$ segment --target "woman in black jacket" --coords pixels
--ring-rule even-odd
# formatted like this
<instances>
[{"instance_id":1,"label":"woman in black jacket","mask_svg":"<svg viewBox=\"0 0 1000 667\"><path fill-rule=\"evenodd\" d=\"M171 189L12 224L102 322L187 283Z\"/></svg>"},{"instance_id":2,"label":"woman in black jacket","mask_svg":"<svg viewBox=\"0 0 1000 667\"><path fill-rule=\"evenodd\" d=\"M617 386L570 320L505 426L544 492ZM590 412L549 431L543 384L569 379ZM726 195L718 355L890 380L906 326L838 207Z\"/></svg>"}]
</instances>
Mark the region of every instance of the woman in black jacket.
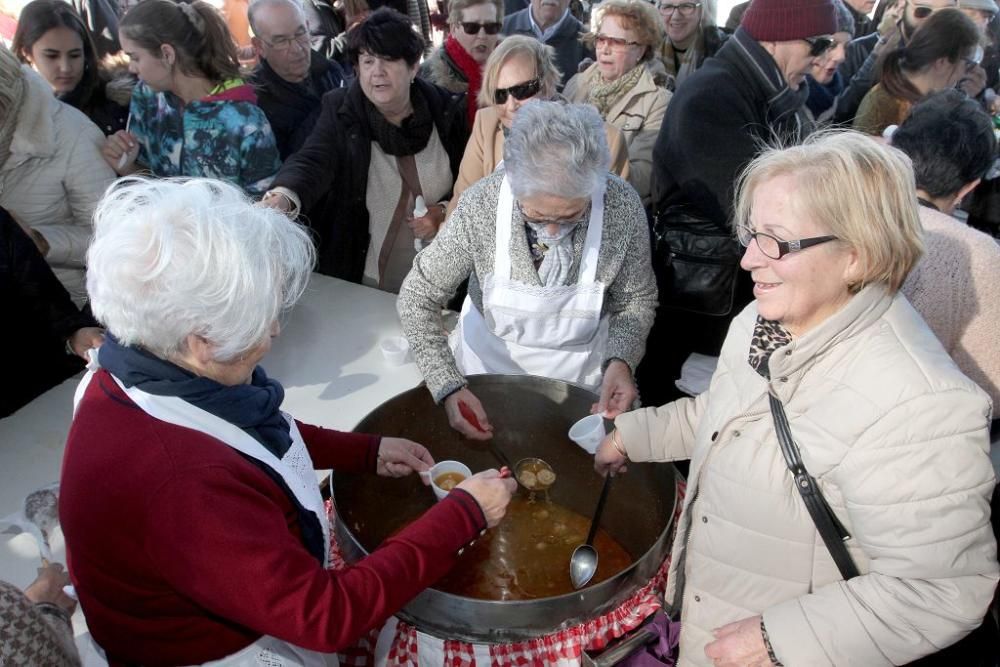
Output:
<instances>
[{"instance_id":1,"label":"woman in black jacket","mask_svg":"<svg viewBox=\"0 0 1000 667\"><path fill-rule=\"evenodd\" d=\"M358 76L350 88L334 90L324 97L322 111L313 131L302 148L283 165L263 203L296 214L302 212L319 238L319 272L397 293L418 249L437 235L468 137L464 95L455 95L415 77L424 43L405 16L383 7L350 32L347 46Z\"/></svg>"},{"instance_id":2,"label":"woman in black jacket","mask_svg":"<svg viewBox=\"0 0 1000 667\"><path fill-rule=\"evenodd\" d=\"M88 348L100 346L104 334L88 311L81 313L39 252L35 244L4 209L0 209L0 301L5 319L11 326L0 327L0 349L12 351L8 358L14 370L8 374L11 380L0 394L0 418L7 416L39 395L83 369L81 358L86 358Z\"/></svg>"}]
</instances>

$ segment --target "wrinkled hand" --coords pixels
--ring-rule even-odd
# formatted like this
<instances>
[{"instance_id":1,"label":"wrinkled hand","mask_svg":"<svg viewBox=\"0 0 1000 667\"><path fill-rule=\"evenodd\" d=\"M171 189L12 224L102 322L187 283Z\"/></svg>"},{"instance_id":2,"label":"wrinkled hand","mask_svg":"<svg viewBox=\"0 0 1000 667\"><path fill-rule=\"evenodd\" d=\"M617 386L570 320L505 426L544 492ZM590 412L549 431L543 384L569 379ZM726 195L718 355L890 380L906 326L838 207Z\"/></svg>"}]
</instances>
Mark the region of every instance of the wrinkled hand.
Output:
<instances>
[{"instance_id":1,"label":"wrinkled hand","mask_svg":"<svg viewBox=\"0 0 1000 667\"><path fill-rule=\"evenodd\" d=\"M74 353L85 361L89 361L87 351L93 348L98 348L104 343L104 330L98 327L83 327L74 332L69 339L69 343Z\"/></svg>"},{"instance_id":2,"label":"wrinkled hand","mask_svg":"<svg viewBox=\"0 0 1000 667\"><path fill-rule=\"evenodd\" d=\"M717 639L705 646L705 653L717 667L767 667L773 664L767 653L760 627L762 617L758 615L717 628L712 632Z\"/></svg>"},{"instance_id":3,"label":"wrinkled hand","mask_svg":"<svg viewBox=\"0 0 1000 667\"><path fill-rule=\"evenodd\" d=\"M592 413L601 414L608 419L613 419L622 413L630 410L638 394L629 366L622 361L616 359L611 362L605 371L601 386L599 402L593 405L591 411Z\"/></svg>"},{"instance_id":4,"label":"wrinkled hand","mask_svg":"<svg viewBox=\"0 0 1000 667\"><path fill-rule=\"evenodd\" d=\"M490 440L493 436L493 428L480 401L469 389L466 387L448 396L444 403L450 426L468 438L474 440ZM474 427L461 413L459 402L464 403L476 417L484 430L482 431Z\"/></svg>"},{"instance_id":5,"label":"wrinkled hand","mask_svg":"<svg viewBox=\"0 0 1000 667\"><path fill-rule=\"evenodd\" d=\"M430 240L435 237L440 227L444 221L445 216L443 207L435 204L429 207L427 214L423 216L414 218L408 218L407 223L416 238L423 240Z\"/></svg>"},{"instance_id":6,"label":"wrinkled hand","mask_svg":"<svg viewBox=\"0 0 1000 667\"><path fill-rule=\"evenodd\" d=\"M291 212L293 206L289 199L284 195L277 192L267 192L258 204L263 207L272 208L287 214Z\"/></svg>"},{"instance_id":7,"label":"wrinkled hand","mask_svg":"<svg viewBox=\"0 0 1000 667\"><path fill-rule=\"evenodd\" d=\"M76 608L76 601L66 595L62 588L70 583L70 579L63 565L58 562L45 565L37 570L37 578L24 591L26 597L33 603L47 602L55 604L71 615Z\"/></svg>"},{"instance_id":8,"label":"wrinkled hand","mask_svg":"<svg viewBox=\"0 0 1000 667\"><path fill-rule=\"evenodd\" d=\"M456 488L464 490L473 496L482 509L486 519L488 527L492 528L498 524L505 514L508 505L513 494L517 488L517 483L512 477L502 478L495 468L478 473L458 484Z\"/></svg>"},{"instance_id":9,"label":"wrinkled hand","mask_svg":"<svg viewBox=\"0 0 1000 667\"><path fill-rule=\"evenodd\" d=\"M386 477L402 477L415 472L421 472L429 470L435 462L429 451L423 446L407 439L390 437L382 437L378 452L377 474ZM422 477L425 485L429 483L428 478Z\"/></svg>"},{"instance_id":10,"label":"wrinkled hand","mask_svg":"<svg viewBox=\"0 0 1000 667\"><path fill-rule=\"evenodd\" d=\"M595 470L603 476L610 474L611 476L626 472L627 457L622 455L615 446L614 438L621 438L620 432L616 437L617 430L614 430L606 436L599 445L595 454L594 463Z\"/></svg>"},{"instance_id":11,"label":"wrinkled hand","mask_svg":"<svg viewBox=\"0 0 1000 667\"><path fill-rule=\"evenodd\" d=\"M982 66L977 64L976 66L968 70L963 78L959 81L959 88L971 97L975 98L985 89L987 81L987 74L985 70Z\"/></svg>"},{"instance_id":12,"label":"wrinkled hand","mask_svg":"<svg viewBox=\"0 0 1000 667\"><path fill-rule=\"evenodd\" d=\"M139 144L134 135L124 130L119 130L114 134L107 137L101 151L106 163L117 173L123 176L133 173L137 170L135 162L139 152Z\"/></svg>"}]
</instances>

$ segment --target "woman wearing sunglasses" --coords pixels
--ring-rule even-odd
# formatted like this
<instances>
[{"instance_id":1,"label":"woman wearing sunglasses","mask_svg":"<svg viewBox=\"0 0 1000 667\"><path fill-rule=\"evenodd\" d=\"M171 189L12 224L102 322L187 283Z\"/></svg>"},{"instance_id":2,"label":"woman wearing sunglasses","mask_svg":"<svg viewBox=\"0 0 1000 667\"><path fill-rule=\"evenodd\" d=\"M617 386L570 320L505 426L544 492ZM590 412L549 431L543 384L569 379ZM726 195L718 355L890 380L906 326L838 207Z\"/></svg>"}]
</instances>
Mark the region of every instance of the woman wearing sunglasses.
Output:
<instances>
[{"instance_id":1,"label":"woman wearing sunglasses","mask_svg":"<svg viewBox=\"0 0 1000 667\"><path fill-rule=\"evenodd\" d=\"M982 56L979 33L974 23L958 9L943 9L933 13L916 31L906 45L884 55L880 64L881 80L864 96L853 123L854 129L879 137L889 125L898 125L908 116L913 104L929 94L954 87L970 70L975 68Z\"/></svg>"},{"instance_id":2,"label":"woman wearing sunglasses","mask_svg":"<svg viewBox=\"0 0 1000 667\"><path fill-rule=\"evenodd\" d=\"M628 148L630 169L629 180L636 189L645 204L649 204L653 149L671 95L661 84L667 83L646 65L659 62L656 57L664 36L662 20L654 7L644 0L607 0L596 7L591 20L596 30L585 40L594 43L596 62L568 82L563 94L571 101L593 104L605 120L623 131Z\"/></svg>"},{"instance_id":3,"label":"woman wearing sunglasses","mask_svg":"<svg viewBox=\"0 0 1000 667\"><path fill-rule=\"evenodd\" d=\"M441 224L468 135L464 98L416 77L424 43L405 16L383 6L347 33L348 52L358 77L350 87L333 90L324 96L319 118L302 148L287 159L262 203L295 214L303 212L318 237L318 269L321 273L395 293L409 270L418 246L434 238ZM422 196L428 210L420 211L415 201Z\"/></svg>"},{"instance_id":4,"label":"woman wearing sunglasses","mask_svg":"<svg viewBox=\"0 0 1000 667\"><path fill-rule=\"evenodd\" d=\"M617 471L628 462L691 460L686 500L674 545L665 599L681 612L680 667L802 666L993 665L980 659L997 646L990 616L980 629L999 576L989 503L995 480L989 457L989 397L957 368L918 313L898 290L923 251L911 161L899 152L852 131L812 135L802 146L766 151L749 165L738 190L734 220L744 249L741 265L753 280L755 300L731 324L709 389L699 396L623 414L598 449L594 462L599 471ZM818 491L827 503L807 501L798 487Z\"/></svg>"},{"instance_id":5,"label":"woman wearing sunglasses","mask_svg":"<svg viewBox=\"0 0 1000 667\"><path fill-rule=\"evenodd\" d=\"M519 108L528 101L535 99L543 100L562 99L556 91L561 75L555 64L555 57L553 49L534 38L522 35L513 35L505 38L488 58L483 74L483 83L477 100L481 108L476 115L469 141L464 153L447 214L451 215L461 194L472 184L493 172L502 163L505 139ZM629 178L629 162L628 149L621 131L605 122L606 139L611 155L610 170L625 179Z\"/></svg>"},{"instance_id":6,"label":"woman wearing sunglasses","mask_svg":"<svg viewBox=\"0 0 1000 667\"><path fill-rule=\"evenodd\" d=\"M491 439L493 431L483 406L466 385L465 375L484 373L514 375L529 374L581 384L600 393L593 410L611 417L631 408L637 394L632 372L644 353L646 337L652 324L657 296L650 260L648 230L642 205L633 188L608 171L609 156L603 122L592 106L532 101L519 110L504 147L504 167L466 190L438 240L418 255L397 300L402 325L434 401L444 405L452 427L470 439ZM469 285L459 322L449 341L442 327L441 308L467 278ZM464 415L463 404L472 410L483 429L477 429Z\"/></svg>"},{"instance_id":7,"label":"woman wearing sunglasses","mask_svg":"<svg viewBox=\"0 0 1000 667\"><path fill-rule=\"evenodd\" d=\"M483 67L499 41L504 9L503 0L453 0L449 4L448 21L450 32L442 45L431 54L421 66L419 76L454 93L467 93L468 123L472 125L478 107L477 100L482 81Z\"/></svg>"},{"instance_id":8,"label":"woman wearing sunglasses","mask_svg":"<svg viewBox=\"0 0 1000 667\"><path fill-rule=\"evenodd\" d=\"M667 33L660 50L660 55L668 74L674 78L674 89L703 64L706 58L714 56L718 50L728 37L727 33L716 25L716 0L704 0L700 2L688 0L661 0L656 4Z\"/></svg>"}]
</instances>

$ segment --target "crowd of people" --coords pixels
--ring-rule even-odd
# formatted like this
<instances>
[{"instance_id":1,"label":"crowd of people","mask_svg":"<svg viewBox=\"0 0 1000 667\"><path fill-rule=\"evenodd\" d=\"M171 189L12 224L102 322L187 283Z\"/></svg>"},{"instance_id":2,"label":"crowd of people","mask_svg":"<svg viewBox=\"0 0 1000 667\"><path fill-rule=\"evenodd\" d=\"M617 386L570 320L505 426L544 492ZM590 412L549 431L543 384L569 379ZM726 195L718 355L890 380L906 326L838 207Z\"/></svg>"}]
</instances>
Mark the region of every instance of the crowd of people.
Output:
<instances>
[{"instance_id":1,"label":"crowd of people","mask_svg":"<svg viewBox=\"0 0 1000 667\"><path fill-rule=\"evenodd\" d=\"M61 474L61 517L73 581L97 651L115 664L316 664L378 625L452 568L463 548L501 520L517 484L495 469L474 476L353 568L329 570L331 536L313 468L403 477L435 463L425 443L311 427L280 411L284 389L258 365L314 271L397 295L398 316L428 390L455 430L473 441L493 438L488 408L468 388L465 376L482 373L538 375L584 386L595 393L593 411L615 422L593 461L601 475L624 474L629 462L677 462L689 485L676 533L664 601L680 624L677 665L995 665L999 655L996 464L989 459L1000 407L1000 17L995 0L756 0L737 5L721 28L715 0L452 0L431 13L423 0L250 0L251 47L240 50L221 12L203 0L103 2L99 13L62 0L31 0L22 10L9 48L0 44L0 288L16 326L4 328L18 381L0 400L1 417L85 368ZM75 603L57 592L65 574L48 568L26 597L0 586L0 613L63 623ZM708 389L688 397L677 382L693 354L717 360ZM45 654L71 653L61 638ZM450 331L441 314L459 313Z\"/></svg>"}]
</instances>

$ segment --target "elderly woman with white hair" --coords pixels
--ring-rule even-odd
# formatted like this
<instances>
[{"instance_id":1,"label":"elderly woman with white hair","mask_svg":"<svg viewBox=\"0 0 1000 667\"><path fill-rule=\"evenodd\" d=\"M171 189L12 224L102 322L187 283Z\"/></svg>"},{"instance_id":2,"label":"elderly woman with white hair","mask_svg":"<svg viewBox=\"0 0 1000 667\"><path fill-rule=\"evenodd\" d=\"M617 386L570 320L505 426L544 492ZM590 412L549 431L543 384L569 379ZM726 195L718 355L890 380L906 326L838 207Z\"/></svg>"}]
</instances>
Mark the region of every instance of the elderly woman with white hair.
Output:
<instances>
[{"instance_id":1,"label":"elderly woman with white hair","mask_svg":"<svg viewBox=\"0 0 1000 667\"><path fill-rule=\"evenodd\" d=\"M998 645L994 620L987 612L1000 572L988 505L995 481L988 454L989 397L958 369L899 288L923 251L913 172L906 156L852 131L815 136L800 146L766 151L750 164L740 186L735 215L738 237L746 249L740 266L752 275L755 299L732 323L708 391L698 396L622 415L596 452L597 469L614 472L630 461L691 461L687 492L673 551L665 598L681 617L679 667L770 665L903 665L931 655L917 665L983 665Z\"/></svg>"},{"instance_id":2,"label":"elderly woman with white hair","mask_svg":"<svg viewBox=\"0 0 1000 667\"><path fill-rule=\"evenodd\" d=\"M612 417L630 408L637 395L632 373L644 353L646 337L652 324L657 294L650 263L648 230L642 204L632 187L608 171L609 157L603 122L593 106L534 101L519 109L504 147L504 167L467 189L440 237L417 257L399 295L398 309L406 335L435 402L444 404L452 427L472 439L489 439L493 433L483 406L467 387L464 375L483 373L537 375L581 384L601 391L593 410ZM458 325L449 340L442 328L441 308L467 277L470 283ZM462 415L463 403L478 418L480 430Z\"/></svg>"},{"instance_id":3,"label":"elderly woman with white hair","mask_svg":"<svg viewBox=\"0 0 1000 667\"><path fill-rule=\"evenodd\" d=\"M77 392L75 414L63 461L60 508L70 572L93 638L113 664L325 665L321 652L335 652L379 624L451 568L464 546L501 519L515 484L491 470L468 479L431 510L347 571L328 571L330 535L313 467L402 476L434 463L426 448L408 440L333 431L300 423L280 410L284 389L257 365L279 332L279 319L304 291L315 256L307 233L276 210L255 207L235 185L204 179L181 182L130 179L108 192L95 214L95 238L89 252L88 286L95 315L108 326L107 340Z\"/></svg>"}]
</instances>

